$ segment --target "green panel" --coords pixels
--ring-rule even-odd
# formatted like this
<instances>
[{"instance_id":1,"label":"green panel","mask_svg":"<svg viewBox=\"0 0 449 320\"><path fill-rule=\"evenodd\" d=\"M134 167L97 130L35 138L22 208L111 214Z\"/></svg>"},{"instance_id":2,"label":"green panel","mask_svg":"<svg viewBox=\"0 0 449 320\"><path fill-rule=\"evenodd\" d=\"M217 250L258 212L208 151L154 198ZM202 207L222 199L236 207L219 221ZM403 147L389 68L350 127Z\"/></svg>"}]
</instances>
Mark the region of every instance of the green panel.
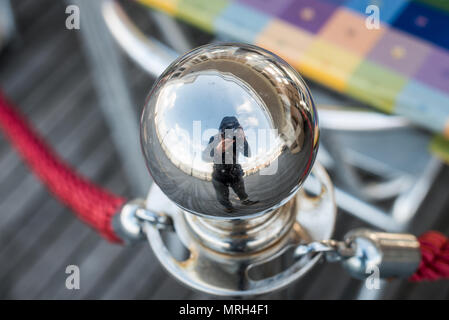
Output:
<instances>
[{"instance_id":1,"label":"green panel","mask_svg":"<svg viewBox=\"0 0 449 320\"><path fill-rule=\"evenodd\" d=\"M445 10L445 11L449 12L449 0L413 0L416 2L424 3L439 9Z\"/></svg>"},{"instance_id":2,"label":"green panel","mask_svg":"<svg viewBox=\"0 0 449 320\"><path fill-rule=\"evenodd\" d=\"M185 20L189 23L193 24L202 29L209 32L213 32L213 27L215 18L222 12L229 2L228 0L180 0L178 4L178 11L177 13L180 18Z\"/></svg>"},{"instance_id":3,"label":"green panel","mask_svg":"<svg viewBox=\"0 0 449 320\"><path fill-rule=\"evenodd\" d=\"M362 62L349 79L347 89L348 94L361 100L385 112L392 113L394 109L396 98L408 80L398 74L369 61Z\"/></svg>"},{"instance_id":4,"label":"green panel","mask_svg":"<svg viewBox=\"0 0 449 320\"><path fill-rule=\"evenodd\" d=\"M441 159L448 164L449 164L449 140L442 136L443 135L438 135L433 138L430 147L431 151L437 156Z\"/></svg>"}]
</instances>

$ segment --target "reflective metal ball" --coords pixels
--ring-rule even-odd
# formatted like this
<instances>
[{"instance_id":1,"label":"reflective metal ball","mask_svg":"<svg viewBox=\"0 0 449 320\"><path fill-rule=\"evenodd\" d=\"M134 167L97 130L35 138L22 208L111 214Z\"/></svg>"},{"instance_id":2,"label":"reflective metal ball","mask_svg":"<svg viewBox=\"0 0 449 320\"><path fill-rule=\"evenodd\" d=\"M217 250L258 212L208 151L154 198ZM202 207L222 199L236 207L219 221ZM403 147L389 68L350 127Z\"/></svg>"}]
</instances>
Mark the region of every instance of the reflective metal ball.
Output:
<instances>
[{"instance_id":1,"label":"reflective metal ball","mask_svg":"<svg viewBox=\"0 0 449 320\"><path fill-rule=\"evenodd\" d=\"M293 196L310 172L318 149L319 132L314 102L304 81L292 67L274 54L254 46L239 44L211 44L196 49L179 58L159 77L146 100L141 120L141 141L148 168L155 182L168 197L184 210L205 217L233 219L249 218L266 213L282 205Z\"/></svg>"}]
</instances>

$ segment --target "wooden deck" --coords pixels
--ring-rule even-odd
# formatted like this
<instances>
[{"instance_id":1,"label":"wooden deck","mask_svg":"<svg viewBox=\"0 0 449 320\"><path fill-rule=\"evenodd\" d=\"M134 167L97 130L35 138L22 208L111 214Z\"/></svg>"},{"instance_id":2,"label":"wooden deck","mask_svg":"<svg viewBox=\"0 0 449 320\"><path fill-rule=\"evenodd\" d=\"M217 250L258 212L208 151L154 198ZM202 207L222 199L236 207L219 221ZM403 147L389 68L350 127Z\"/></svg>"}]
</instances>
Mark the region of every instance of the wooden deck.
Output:
<instances>
[{"instance_id":1,"label":"wooden deck","mask_svg":"<svg viewBox=\"0 0 449 320\"><path fill-rule=\"evenodd\" d=\"M54 200L31 174L0 135L0 299L7 299L207 299L212 297L184 288L164 272L146 242L129 248L109 244L75 218L69 211ZM65 29L65 7L63 1L45 0L19 0L13 2L20 37L0 56L0 86L37 127L61 155L88 177L119 194L132 196L130 185L123 171L101 111L97 106L98 101L89 69L85 60L77 32ZM285 290L262 298L288 299L355 299L362 287L360 282L350 279L339 265L322 264L318 266L301 280ZM446 167L440 175L431 195L426 201L410 231L418 234L426 229L433 228L449 234L449 171ZM386 284L379 298L393 298L410 299L414 298L449 299L449 281L423 284L411 284L406 281L394 281ZM140 108L153 80L129 62L125 61L136 109ZM81 272L81 289L72 291L65 288L65 267L72 264L79 265ZM340 237L348 229L364 224L340 212L336 236ZM150 31L152 26L148 20L143 22Z\"/></svg>"}]
</instances>

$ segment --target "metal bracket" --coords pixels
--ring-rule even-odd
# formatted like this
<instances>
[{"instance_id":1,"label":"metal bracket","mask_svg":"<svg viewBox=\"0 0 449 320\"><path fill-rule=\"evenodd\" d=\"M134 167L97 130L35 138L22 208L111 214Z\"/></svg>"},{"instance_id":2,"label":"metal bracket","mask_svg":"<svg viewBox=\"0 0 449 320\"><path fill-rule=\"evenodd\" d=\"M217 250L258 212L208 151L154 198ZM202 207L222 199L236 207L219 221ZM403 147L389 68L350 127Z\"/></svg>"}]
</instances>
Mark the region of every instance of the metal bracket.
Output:
<instances>
[{"instance_id":1,"label":"metal bracket","mask_svg":"<svg viewBox=\"0 0 449 320\"><path fill-rule=\"evenodd\" d=\"M226 236L210 237L211 233L202 233L202 237L192 229L192 224L187 214L169 200L155 184L147 197L147 206L150 210L159 211L163 210L173 218L177 237L189 254L187 258L179 260L173 254L169 243L164 241L160 231L149 223L143 223L149 243L158 259L170 274L189 287L212 294L226 296L246 296L267 293L284 287L306 274L321 258L321 253L312 256L295 257L294 249L304 243L319 242L332 236L336 216L336 209L331 182L325 171L319 164L315 164L312 173L318 183L318 196L309 196L302 190L286 204L283 210L291 210L294 218L293 224L287 233L270 246L249 251L237 250L230 244L228 252L223 245L213 245L226 243L233 244L233 235ZM241 233L234 235L249 240L253 239L246 233ZM284 265L285 269L279 270L279 265ZM266 236L270 236L270 232L265 232Z\"/></svg>"},{"instance_id":2,"label":"metal bracket","mask_svg":"<svg viewBox=\"0 0 449 320\"><path fill-rule=\"evenodd\" d=\"M171 218L165 214L149 210L145 205L145 200L141 199L135 199L128 202L122 207L121 212L114 217L113 223L113 227L117 235L128 244L143 240L147 237L143 231L143 224L148 223L154 226L158 229L164 229L173 230L173 222Z\"/></svg>"},{"instance_id":3,"label":"metal bracket","mask_svg":"<svg viewBox=\"0 0 449 320\"><path fill-rule=\"evenodd\" d=\"M348 242L340 241L330 239L317 242L313 242L306 244L302 244L298 246L295 250L295 255L297 259L305 255L323 253L326 261L333 262L340 261L354 256L356 252L352 245Z\"/></svg>"}]
</instances>

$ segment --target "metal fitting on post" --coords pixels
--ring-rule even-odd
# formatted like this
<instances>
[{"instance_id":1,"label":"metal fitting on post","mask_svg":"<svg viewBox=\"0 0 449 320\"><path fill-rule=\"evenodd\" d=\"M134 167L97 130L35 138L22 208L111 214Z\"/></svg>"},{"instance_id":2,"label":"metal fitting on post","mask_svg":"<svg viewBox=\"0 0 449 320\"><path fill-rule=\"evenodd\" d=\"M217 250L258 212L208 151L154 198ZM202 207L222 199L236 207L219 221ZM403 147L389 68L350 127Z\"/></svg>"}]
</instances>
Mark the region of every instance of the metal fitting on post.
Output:
<instances>
[{"instance_id":1,"label":"metal fitting on post","mask_svg":"<svg viewBox=\"0 0 449 320\"><path fill-rule=\"evenodd\" d=\"M155 226L159 229L166 228L172 228L172 221L168 216L148 210L145 205L145 200L141 199L135 199L128 202L122 207L121 212L114 217L113 224L114 231L125 243L130 244L146 239L146 235L143 231L142 223L145 221Z\"/></svg>"},{"instance_id":2,"label":"metal fitting on post","mask_svg":"<svg viewBox=\"0 0 449 320\"><path fill-rule=\"evenodd\" d=\"M408 234L390 233L378 232L367 229L355 229L346 234L344 239L346 243L354 249L354 255L342 261L343 266L350 274L356 278L363 279L369 276L373 267L377 267L381 278L406 278L412 275L418 268L421 258L420 247L417 239L414 235Z\"/></svg>"}]
</instances>

